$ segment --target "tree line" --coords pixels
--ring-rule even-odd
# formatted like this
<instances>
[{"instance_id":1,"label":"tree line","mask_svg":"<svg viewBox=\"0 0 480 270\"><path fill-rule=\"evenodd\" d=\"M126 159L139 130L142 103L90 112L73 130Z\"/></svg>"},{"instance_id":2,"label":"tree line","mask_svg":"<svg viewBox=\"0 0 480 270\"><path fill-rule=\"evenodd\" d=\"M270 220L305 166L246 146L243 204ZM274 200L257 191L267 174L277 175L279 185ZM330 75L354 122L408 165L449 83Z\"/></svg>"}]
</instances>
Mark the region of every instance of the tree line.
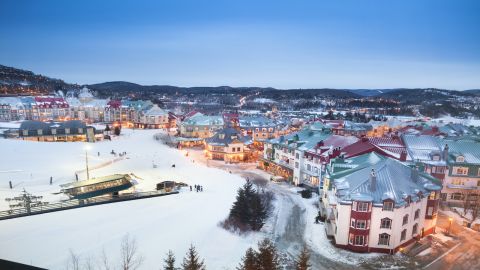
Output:
<instances>
[{"instance_id":1,"label":"tree line","mask_svg":"<svg viewBox=\"0 0 480 270\"><path fill-rule=\"evenodd\" d=\"M100 258L96 259L92 257L82 258L70 249L70 255L67 261L66 269L69 270L135 270L140 269L144 261L144 257L138 252L138 246L136 240L127 235L122 240L120 250L120 258L116 261L112 262L103 250ZM278 270L285 269L280 260L279 252L272 241L266 238L258 243L257 249L248 248L235 270ZM207 268L205 263L198 253L194 245L191 245L184 257L182 262L178 268L177 261L174 253L170 249L163 260L163 265L159 268L162 270L206 270ZM294 260L293 267L294 270L311 270L310 255L308 250L305 245Z\"/></svg>"}]
</instances>

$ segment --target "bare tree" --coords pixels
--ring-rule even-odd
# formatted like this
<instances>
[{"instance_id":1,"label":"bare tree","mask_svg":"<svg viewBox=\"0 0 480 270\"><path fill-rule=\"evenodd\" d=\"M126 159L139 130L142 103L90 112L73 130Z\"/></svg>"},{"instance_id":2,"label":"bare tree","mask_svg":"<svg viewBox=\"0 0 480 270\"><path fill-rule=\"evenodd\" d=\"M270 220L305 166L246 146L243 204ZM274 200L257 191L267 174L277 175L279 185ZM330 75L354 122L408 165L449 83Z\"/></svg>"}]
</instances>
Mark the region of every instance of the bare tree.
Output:
<instances>
[{"instance_id":1,"label":"bare tree","mask_svg":"<svg viewBox=\"0 0 480 270\"><path fill-rule=\"evenodd\" d=\"M80 256L74 253L74 252L71 248L69 251L69 257L67 263L67 269L70 270L80 270Z\"/></svg>"},{"instance_id":2,"label":"bare tree","mask_svg":"<svg viewBox=\"0 0 480 270\"><path fill-rule=\"evenodd\" d=\"M134 270L139 268L143 261L143 257L139 254L138 253L136 240L133 238L131 238L128 234L123 237L121 245L121 269L124 270Z\"/></svg>"},{"instance_id":3,"label":"bare tree","mask_svg":"<svg viewBox=\"0 0 480 270\"><path fill-rule=\"evenodd\" d=\"M108 270L112 269L110 267L110 263L108 259L104 248L103 247L101 256L100 258L101 264L104 270Z\"/></svg>"},{"instance_id":4,"label":"bare tree","mask_svg":"<svg viewBox=\"0 0 480 270\"><path fill-rule=\"evenodd\" d=\"M83 264L84 268L82 269L87 270L95 270L96 268L94 262L94 258L91 256L90 256L86 258Z\"/></svg>"}]
</instances>

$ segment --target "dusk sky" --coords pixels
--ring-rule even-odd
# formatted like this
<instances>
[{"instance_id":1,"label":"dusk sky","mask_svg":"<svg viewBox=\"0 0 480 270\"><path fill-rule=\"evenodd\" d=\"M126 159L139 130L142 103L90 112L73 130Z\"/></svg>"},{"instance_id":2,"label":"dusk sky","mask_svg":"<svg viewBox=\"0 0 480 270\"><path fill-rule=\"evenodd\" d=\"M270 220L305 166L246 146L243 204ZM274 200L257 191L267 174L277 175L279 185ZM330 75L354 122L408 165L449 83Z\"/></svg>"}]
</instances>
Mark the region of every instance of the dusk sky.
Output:
<instances>
[{"instance_id":1,"label":"dusk sky","mask_svg":"<svg viewBox=\"0 0 480 270\"><path fill-rule=\"evenodd\" d=\"M184 1L38 1L0 0L0 64L29 70L73 83L85 84L119 80L145 84L165 84L181 86L268 86L282 88L369 88L432 87L463 90L480 87L480 0L454 0L328 1Z\"/></svg>"}]
</instances>

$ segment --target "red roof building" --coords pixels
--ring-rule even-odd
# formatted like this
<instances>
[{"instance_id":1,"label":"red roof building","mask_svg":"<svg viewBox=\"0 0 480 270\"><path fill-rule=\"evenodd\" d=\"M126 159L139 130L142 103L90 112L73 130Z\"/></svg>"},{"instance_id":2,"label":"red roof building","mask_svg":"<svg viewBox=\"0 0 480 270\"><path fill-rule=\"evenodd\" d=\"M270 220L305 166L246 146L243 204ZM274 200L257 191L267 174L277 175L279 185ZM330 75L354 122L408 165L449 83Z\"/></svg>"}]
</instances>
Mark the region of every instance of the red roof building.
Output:
<instances>
[{"instance_id":1,"label":"red roof building","mask_svg":"<svg viewBox=\"0 0 480 270\"><path fill-rule=\"evenodd\" d=\"M391 137L365 137L357 142L343 148L342 152L345 158L353 157L372 152L375 152L382 155L393 158L398 160L405 161L407 157L406 147L402 141L398 136L393 136Z\"/></svg>"}]
</instances>

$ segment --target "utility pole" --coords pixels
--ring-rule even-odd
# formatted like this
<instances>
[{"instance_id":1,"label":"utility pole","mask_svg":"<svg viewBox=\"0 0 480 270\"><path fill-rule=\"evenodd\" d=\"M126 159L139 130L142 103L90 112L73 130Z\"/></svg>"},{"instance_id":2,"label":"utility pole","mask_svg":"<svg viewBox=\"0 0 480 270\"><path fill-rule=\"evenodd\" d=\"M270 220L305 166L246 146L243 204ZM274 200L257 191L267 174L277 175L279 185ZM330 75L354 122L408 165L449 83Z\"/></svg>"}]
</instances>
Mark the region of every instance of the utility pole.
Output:
<instances>
[{"instance_id":1,"label":"utility pole","mask_svg":"<svg viewBox=\"0 0 480 270\"><path fill-rule=\"evenodd\" d=\"M90 176L89 178L89 173L88 158L88 151L90 147L88 146L90 145L86 145L85 148L85 152L86 168L87 180L89 180Z\"/></svg>"}]
</instances>

